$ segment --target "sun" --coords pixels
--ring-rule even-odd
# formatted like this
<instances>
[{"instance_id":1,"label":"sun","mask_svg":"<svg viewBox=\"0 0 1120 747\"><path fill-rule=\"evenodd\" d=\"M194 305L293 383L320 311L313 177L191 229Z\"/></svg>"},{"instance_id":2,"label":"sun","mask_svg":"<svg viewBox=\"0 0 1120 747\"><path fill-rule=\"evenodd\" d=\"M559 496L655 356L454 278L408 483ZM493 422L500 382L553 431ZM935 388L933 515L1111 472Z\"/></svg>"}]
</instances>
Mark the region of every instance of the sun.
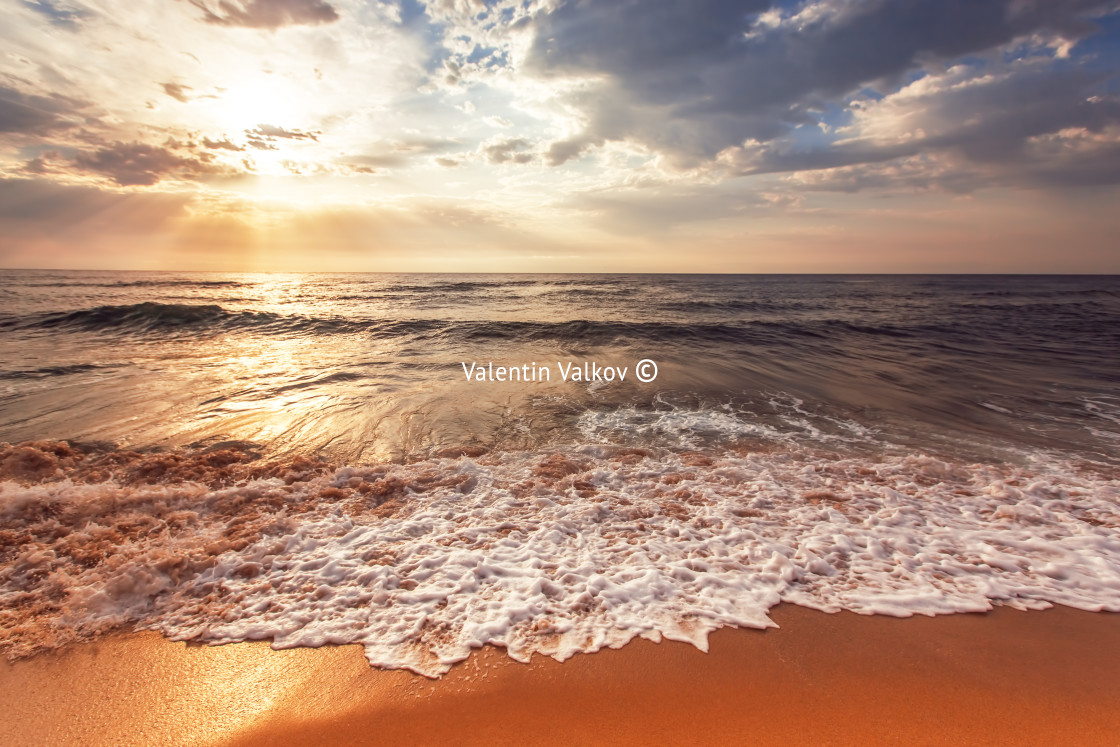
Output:
<instances>
[{"instance_id":1,"label":"sun","mask_svg":"<svg viewBox=\"0 0 1120 747\"><path fill-rule=\"evenodd\" d=\"M310 109L314 106L314 93L307 90L297 82L285 76L264 71L230 77L212 97L200 100L200 113L208 119L213 128L229 135L242 136L264 124L289 130L299 130L306 127Z\"/></svg>"}]
</instances>

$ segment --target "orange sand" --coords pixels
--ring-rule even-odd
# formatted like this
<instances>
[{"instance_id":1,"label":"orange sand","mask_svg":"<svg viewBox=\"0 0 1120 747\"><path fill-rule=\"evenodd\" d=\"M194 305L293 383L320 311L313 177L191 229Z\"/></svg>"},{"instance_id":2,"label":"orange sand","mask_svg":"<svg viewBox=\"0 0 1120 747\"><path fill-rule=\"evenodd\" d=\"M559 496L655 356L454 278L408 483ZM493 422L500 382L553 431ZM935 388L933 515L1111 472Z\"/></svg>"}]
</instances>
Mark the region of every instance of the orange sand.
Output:
<instances>
[{"instance_id":1,"label":"orange sand","mask_svg":"<svg viewBox=\"0 0 1120 747\"><path fill-rule=\"evenodd\" d=\"M781 631L724 630L713 635L707 656L686 644L636 642L622 649L558 662L539 658L527 667L510 661L499 651L483 650L439 681L369 669L358 646L272 652L264 642L205 648L169 642L152 633L115 636L0 668L0 745L139 744L293 745L384 744L896 744L1120 744L1120 615L1087 613L1064 608L1026 613L1003 609L988 614L906 619L820 613L786 605L773 611Z\"/></svg>"}]
</instances>

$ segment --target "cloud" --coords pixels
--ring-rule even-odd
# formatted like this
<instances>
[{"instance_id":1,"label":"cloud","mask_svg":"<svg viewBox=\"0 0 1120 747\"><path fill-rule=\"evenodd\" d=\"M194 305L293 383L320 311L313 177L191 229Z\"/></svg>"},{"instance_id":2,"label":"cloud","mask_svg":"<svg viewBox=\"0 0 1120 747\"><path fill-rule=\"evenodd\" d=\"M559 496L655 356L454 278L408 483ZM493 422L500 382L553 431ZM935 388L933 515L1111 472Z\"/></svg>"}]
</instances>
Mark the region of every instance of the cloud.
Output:
<instances>
[{"instance_id":1,"label":"cloud","mask_svg":"<svg viewBox=\"0 0 1120 747\"><path fill-rule=\"evenodd\" d=\"M427 10L433 17L441 19L469 19L485 13L489 10L487 0L428 0L426 4Z\"/></svg>"},{"instance_id":2,"label":"cloud","mask_svg":"<svg viewBox=\"0 0 1120 747\"><path fill-rule=\"evenodd\" d=\"M357 167L359 171L364 168L367 172L371 169L403 169L419 157L461 149L463 145L459 140L450 138L413 136L385 144L368 152L341 158L337 160L341 165ZM437 159L437 162L446 161L450 159Z\"/></svg>"},{"instance_id":3,"label":"cloud","mask_svg":"<svg viewBox=\"0 0 1120 747\"><path fill-rule=\"evenodd\" d=\"M767 144L787 138L799 128L816 127L828 109L844 110L850 97L869 86L889 93L917 73L969 55L992 54L1006 44L1040 35L1057 35L1068 41L1082 38L1096 30L1086 14L1114 11L1114 0L867 0L818 0L786 12L769 0L713 0L684 4L670 0L567 0L534 18L534 34L523 68L544 81L583 80L564 100L585 122L582 130L550 144L546 161L558 166L607 141L631 141L662 154L677 168L693 168L747 142Z\"/></svg>"},{"instance_id":4,"label":"cloud","mask_svg":"<svg viewBox=\"0 0 1120 747\"><path fill-rule=\"evenodd\" d=\"M401 168L408 164L409 160L404 154L400 153L388 152L390 153L354 155L340 160L343 165L369 169L386 169Z\"/></svg>"},{"instance_id":5,"label":"cloud","mask_svg":"<svg viewBox=\"0 0 1120 747\"><path fill-rule=\"evenodd\" d=\"M1088 186L1111 185L1120 183L1120 126L1112 125L1099 130L1091 130L1087 128L1072 128L1032 138L1028 141L1026 149L1030 156L1026 177L1046 186Z\"/></svg>"},{"instance_id":6,"label":"cloud","mask_svg":"<svg viewBox=\"0 0 1120 747\"><path fill-rule=\"evenodd\" d=\"M260 124L255 128L250 130L246 130L246 135L253 138L266 140L277 139L310 140L317 141L320 133L295 130L289 130L269 124Z\"/></svg>"},{"instance_id":7,"label":"cloud","mask_svg":"<svg viewBox=\"0 0 1120 747\"><path fill-rule=\"evenodd\" d=\"M65 2L52 2L52 0L24 0L25 6L43 15L55 26L72 30L77 28L80 21L86 17L86 12L81 8Z\"/></svg>"},{"instance_id":8,"label":"cloud","mask_svg":"<svg viewBox=\"0 0 1120 747\"><path fill-rule=\"evenodd\" d=\"M815 188L836 182L845 191L885 185L886 175L895 174L899 186L921 184L923 177L917 169L924 163L931 169L924 179L931 186L940 184L956 192L994 185L1037 186L1051 181L1058 186L1081 182L1100 183L1111 165L1111 183L1120 183L1120 164L1115 161L1120 102L1116 97L1086 96L1085 91L1103 80L1102 75L1079 69L1055 71L1028 61L980 76L962 68L952 68L942 75L928 76L880 99L854 102L852 123L837 130L839 138L826 149L784 150L781 143L744 149L729 156L741 174L849 169L835 180L814 177ZM1039 142L1058 142L1062 132L1085 133L1079 148L1042 149ZM1086 170L1087 151L1093 150L1098 167ZM906 162L905 169L883 164L898 159ZM951 174L941 171L948 162L956 165ZM858 164L872 168L852 170Z\"/></svg>"},{"instance_id":9,"label":"cloud","mask_svg":"<svg viewBox=\"0 0 1120 747\"><path fill-rule=\"evenodd\" d=\"M203 11L206 22L218 25L271 29L292 25L315 25L337 21L339 16L334 7L323 0L216 0L188 0L191 4Z\"/></svg>"},{"instance_id":10,"label":"cloud","mask_svg":"<svg viewBox=\"0 0 1120 747\"><path fill-rule=\"evenodd\" d=\"M227 138L220 140L212 140L208 138L202 138L202 145L208 149L215 150L244 151L244 148L235 144Z\"/></svg>"},{"instance_id":11,"label":"cloud","mask_svg":"<svg viewBox=\"0 0 1120 747\"><path fill-rule=\"evenodd\" d=\"M482 145L480 150L485 159L492 164L512 163L523 164L531 162L534 156L531 152L524 151L531 146L529 141L523 138L500 138Z\"/></svg>"},{"instance_id":12,"label":"cloud","mask_svg":"<svg viewBox=\"0 0 1120 747\"><path fill-rule=\"evenodd\" d=\"M191 99L186 92L192 90L190 86L172 82L160 84L166 94L171 97L183 103L188 103Z\"/></svg>"},{"instance_id":13,"label":"cloud","mask_svg":"<svg viewBox=\"0 0 1120 747\"><path fill-rule=\"evenodd\" d=\"M558 141L551 143L545 155L546 161L550 166L558 166L579 157L590 148L603 142L601 138L582 137L566 140Z\"/></svg>"},{"instance_id":14,"label":"cloud","mask_svg":"<svg viewBox=\"0 0 1120 747\"><path fill-rule=\"evenodd\" d=\"M167 147L132 142L128 143L116 143L92 151L78 154L72 162L75 167L85 171L107 177L122 186L149 186L168 178L184 180L199 180L221 176L233 176L236 172L231 168L215 162L210 154L204 153L197 156L180 154Z\"/></svg>"},{"instance_id":15,"label":"cloud","mask_svg":"<svg viewBox=\"0 0 1120 747\"><path fill-rule=\"evenodd\" d=\"M960 147L974 160L989 161L1019 158L1026 138L1079 125L1098 129L1120 118L1120 103L1116 98L1087 96L1087 92L1108 76L1079 69L1059 70L1028 62L991 69L980 75L962 65L940 75L928 76L880 99L854 102L852 125L838 130L840 148L855 142L868 143L883 147L917 142L937 147Z\"/></svg>"},{"instance_id":16,"label":"cloud","mask_svg":"<svg viewBox=\"0 0 1120 747\"><path fill-rule=\"evenodd\" d=\"M76 116L79 109L83 108L84 104L72 98L55 94L44 95L25 93L13 87L0 85L0 133L35 133L76 124Z\"/></svg>"}]
</instances>

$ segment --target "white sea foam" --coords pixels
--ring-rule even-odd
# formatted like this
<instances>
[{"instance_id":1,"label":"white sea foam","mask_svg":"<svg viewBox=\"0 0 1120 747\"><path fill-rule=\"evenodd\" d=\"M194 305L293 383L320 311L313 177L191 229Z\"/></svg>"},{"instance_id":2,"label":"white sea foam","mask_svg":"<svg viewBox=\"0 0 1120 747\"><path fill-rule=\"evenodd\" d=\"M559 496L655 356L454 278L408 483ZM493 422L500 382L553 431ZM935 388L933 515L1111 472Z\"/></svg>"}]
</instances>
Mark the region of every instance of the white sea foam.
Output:
<instances>
[{"instance_id":1,"label":"white sea foam","mask_svg":"<svg viewBox=\"0 0 1120 747\"><path fill-rule=\"evenodd\" d=\"M1082 399L1084 410L1099 420L1105 421L1103 428L1094 427L1092 421L1084 424L1085 429L1091 433L1094 437L1112 440L1120 440L1120 397L1099 396L1095 398L1086 398Z\"/></svg>"},{"instance_id":2,"label":"white sea foam","mask_svg":"<svg viewBox=\"0 0 1120 747\"><path fill-rule=\"evenodd\" d=\"M783 601L825 610L902 616L980 611L999 604L1027 610L1061 604L1088 610L1120 611L1120 480L1084 467L1041 455L1021 466L951 463L918 454L877 459L832 457L808 450L699 455L592 445L555 453L520 452L369 468L344 468L257 479L222 490L183 486L50 483L37 485L0 484L0 514L7 527L35 516L33 538L0 567L0 599L9 631L31 630L19 602L33 592L65 597L56 607L39 609L37 625L89 634L121 625L158 629L174 638L221 642L270 638L277 647L364 643L370 663L437 676L484 644L502 645L518 661L539 653L564 659L576 653L621 646L636 636L689 641L704 650L708 633L722 626L768 627L767 610ZM67 547L115 536L100 562L68 562ZM45 506L85 505L71 532L60 532ZM153 520L149 529L132 533L137 515Z\"/></svg>"},{"instance_id":3,"label":"white sea foam","mask_svg":"<svg viewBox=\"0 0 1120 747\"><path fill-rule=\"evenodd\" d=\"M729 410L694 410L676 409L653 411L625 407L612 410L588 410L579 417L578 429L590 441L615 442L628 439L637 443L655 443L677 448L698 448L707 440L723 441L746 437L779 440L788 435L774 427L738 416Z\"/></svg>"},{"instance_id":4,"label":"white sea foam","mask_svg":"<svg viewBox=\"0 0 1120 747\"><path fill-rule=\"evenodd\" d=\"M652 444L678 449L693 449L746 439L785 443L793 446L807 442L835 446L850 444L880 443L876 430L850 420L807 411L802 408L803 402L793 397L774 395L768 400L768 412L756 413L726 405L720 407L696 409L675 407L668 402L659 402L661 409L651 410L630 406L607 410L588 410L580 415L577 425L579 431L586 440L594 442Z\"/></svg>"}]
</instances>

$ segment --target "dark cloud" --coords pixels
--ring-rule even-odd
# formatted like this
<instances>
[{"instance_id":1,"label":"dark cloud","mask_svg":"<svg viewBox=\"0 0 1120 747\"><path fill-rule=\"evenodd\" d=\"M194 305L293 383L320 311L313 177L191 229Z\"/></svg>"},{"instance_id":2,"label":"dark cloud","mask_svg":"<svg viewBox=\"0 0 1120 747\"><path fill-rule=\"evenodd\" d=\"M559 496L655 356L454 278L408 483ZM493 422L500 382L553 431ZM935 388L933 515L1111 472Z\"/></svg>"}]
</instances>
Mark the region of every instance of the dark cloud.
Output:
<instances>
[{"instance_id":1,"label":"dark cloud","mask_svg":"<svg viewBox=\"0 0 1120 747\"><path fill-rule=\"evenodd\" d=\"M36 156L25 162L18 171L21 174L38 176L42 175L63 174L70 173L72 165L70 159L59 150L47 149L39 152Z\"/></svg>"},{"instance_id":2,"label":"dark cloud","mask_svg":"<svg viewBox=\"0 0 1120 747\"><path fill-rule=\"evenodd\" d=\"M239 146L232 142L228 138L224 138L221 140L212 140L208 138L202 138L202 145L206 148L212 150L244 151L243 147Z\"/></svg>"},{"instance_id":3,"label":"dark cloud","mask_svg":"<svg viewBox=\"0 0 1120 747\"><path fill-rule=\"evenodd\" d=\"M887 193L937 191L966 194L981 188L1008 186L1054 188L1108 186L1120 183L1120 130L1097 134L1081 129L1030 141L1021 159L978 163L951 151L940 153L922 153L879 162L862 161L855 164L813 171L802 171L788 177L789 185L800 191L856 192L875 191Z\"/></svg>"},{"instance_id":4,"label":"dark cloud","mask_svg":"<svg viewBox=\"0 0 1120 747\"><path fill-rule=\"evenodd\" d=\"M292 25L315 25L337 21L339 17L334 7L323 0L216 0L188 0L203 12L205 22L221 25L271 29Z\"/></svg>"},{"instance_id":5,"label":"dark cloud","mask_svg":"<svg viewBox=\"0 0 1120 747\"><path fill-rule=\"evenodd\" d=\"M197 155L181 153L166 147L134 142L130 143L117 143L88 152L78 154L73 160L73 165L82 170L104 176L123 186L149 186L167 178L194 180L234 175L231 169L215 162L210 154L205 153Z\"/></svg>"},{"instance_id":6,"label":"dark cloud","mask_svg":"<svg viewBox=\"0 0 1120 747\"><path fill-rule=\"evenodd\" d=\"M371 152L347 157L339 160L342 165L370 169L397 169L406 167L413 159L422 156L447 152L463 148L462 143L458 140L436 137L414 137L395 141Z\"/></svg>"},{"instance_id":7,"label":"dark cloud","mask_svg":"<svg viewBox=\"0 0 1120 747\"><path fill-rule=\"evenodd\" d=\"M502 138L481 146L481 152L488 162L494 164L510 163L525 164L533 161L533 153L524 151L532 145L524 138Z\"/></svg>"},{"instance_id":8,"label":"dark cloud","mask_svg":"<svg viewBox=\"0 0 1120 747\"><path fill-rule=\"evenodd\" d=\"M86 17L86 13L82 9L71 6L67 8L66 4L49 0L25 0L24 5L46 17L52 25L69 29L76 29L81 21Z\"/></svg>"},{"instance_id":9,"label":"dark cloud","mask_svg":"<svg viewBox=\"0 0 1120 747\"><path fill-rule=\"evenodd\" d=\"M254 129L245 131L247 136L260 140L284 139L307 140L317 140L319 133L296 130L289 130L269 124L260 124Z\"/></svg>"},{"instance_id":10,"label":"dark cloud","mask_svg":"<svg viewBox=\"0 0 1120 747\"><path fill-rule=\"evenodd\" d=\"M36 133L74 124L74 117L84 105L75 99L53 94L47 95L28 94L10 86L0 85L0 132L21 133Z\"/></svg>"},{"instance_id":11,"label":"dark cloud","mask_svg":"<svg viewBox=\"0 0 1120 747\"><path fill-rule=\"evenodd\" d=\"M844 109L847 99L869 85L889 93L917 72L970 55L986 54L1013 41L1039 34L1059 34L1068 39L1082 38L1095 30L1087 15L1115 11L1115 0L826 0L783 11L770 0L706 0L689 4L666 0L569 0L536 17L526 69L541 77L591 76L604 82L570 96L568 103L584 113L589 125L575 137L553 143L546 152L546 162L557 166L608 140L632 140L667 155L678 167L694 167L745 141L775 145L764 169L778 168L779 155L788 161L805 160L807 168L858 157L855 147L834 155L826 143L808 149L801 142L780 155L778 146L800 125L816 125L825 108ZM1018 151L1024 138L1097 115L1112 117L1102 107L1093 115L1070 102L1086 98L1092 79L1070 80L1052 66L1053 80L1045 84L1037 74L1032 82L1041 92L1037 103L1013 96L1008 102L974 101L966 119L979 117L980 125L946 134L940 145L972 150L976 158ZM863 156L877 161L912 153L915 146L882 148L862 143ZM1022 122L1008 105L1027 108ZM1072 105L1078 114L1070 118L1062 112Z\"/></svg>"},{"instance_id":12,"label":"dark cloud","mask_svg":"<svg viewBox=\"0 0 1120 747\"><path fill-rule=\"evenodd\" d=\"M1120 120L1120 99L1085 95L1105 76L1075 69L1060 71L1043 70L1014 72L993 81L976 81L969 85L950 88L922 103L923 110L916 117L925 135L921 140L931 148L956 148L976 162L1011 162L1030 156L1027 152L1032 138L1072 128L1084 128L1095 133Z\"/></svg>"},{"instance_id":13,"label":"dark cloud","mask_svg":"<svg viewBox=\"0 0 1120 747\"><path fill-rule=\"evenodd\" d=\"M864 164L875 168L844 174L836 182L845 192L881 185L894 167L874 165L926 154L947 154L947 158L938 157L934 163L943 164L948 160L957 165L953 175L932 171L924 176L929 182L957 192L998 183L1006 184L1067 186L1074 183L1120 183L1120 164L1114 159L1118 145L1110 131L1120 120L1120 99L1085 95L1085 90L1102 80L1101 74L1079 70L1027 69L979 80L949 77L927 94L909 94L896 104L891 96L870 108L886 110L881 117L895 128L894 132L867 135L819 149L787 150L778 142L743 156L739 173L772 173L844 168ZM911 167L920 161L914 161L898 175L898 186L917 186L922 176ZM1085 161L1090 150L1099 151L1096 160ZM1048 137L1060 133L1068 135L1049 138L1052 147L1043 147ZM1077 149L1057 146L1078 141ZM833 180L819 179L817 184L831 184Z\"/></svg>"},{"instance_id":14,"label":"dark cloud","mask_svg":"<svg viewBox=\"0 0 1120 747\"><path fill-rule=\"evenodd\" d=\"M444 68L446 72L443 79L445 84L452 86L457 85L462 79L462 70L460 65L453 61L448 60L444 62Z\"/></svg>"},{"instance_id":15,"label":"dark cloud","mask_svg":"<svg viewBox=\"0 0 1120 747\"><path fill-rule=\"evenodd\" d=\"M552 166L558 166L581 155L596 142L593 138L576 138L571 140L557 141L549 146L545 156L547 163Z\"/></svg>"},{"instance_id":16,"label":"dark cloud","mask_svg":"<svg viewBox=\"0 0 1120 747\"><path fill-rule=\"evenodd\" d=\"M186 92L192 90L190 86L172 82L160 84L166 94L171 97L183 103L188 103L191 99Z\"/></svg>"},{"instance_id":17,"label":"dark cloud","mask_svg":"<svg viewBox=\"0 0 1120 747\"><path fill-rule=\"evenodd\" d=\"M1025 167L1025 178L1044 186L1091 186L1114 185L1120 183L1120 127L1110 132L1094 132L1086 130L1075 130L1035 139L1031 144L1031 156Z\"/></svg>"}]
</instances>

